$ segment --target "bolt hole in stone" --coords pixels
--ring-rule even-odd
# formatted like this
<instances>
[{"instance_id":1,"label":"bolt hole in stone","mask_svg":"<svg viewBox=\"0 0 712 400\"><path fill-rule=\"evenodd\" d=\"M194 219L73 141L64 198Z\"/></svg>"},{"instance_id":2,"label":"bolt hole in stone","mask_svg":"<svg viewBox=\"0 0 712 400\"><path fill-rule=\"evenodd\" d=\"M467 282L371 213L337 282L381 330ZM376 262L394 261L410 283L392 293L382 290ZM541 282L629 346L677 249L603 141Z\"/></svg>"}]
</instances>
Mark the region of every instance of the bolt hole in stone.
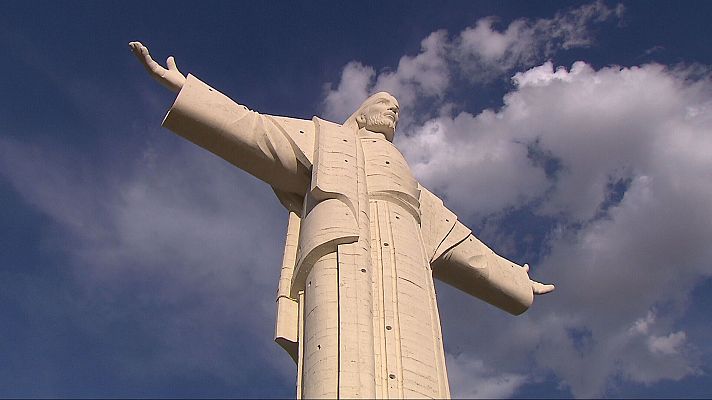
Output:
<instances>
[{"instance_id":1,"label":"bolt hole in stone","mask_svg":"<svg viewBox=\"0 0 712 400\"><path fill-rule=\"evenodd\" d=\"M387 164L387 165L391 163L388 161L386 161L385 164Z\"/></svg>"},{"instance_id":2,"label":"bolt hole in stone","mask_svg":"<svg viewBox=\"0 0 712 400\"><path fill-rule=\"evenodd\" d=\"M387 327L386 325L386 330L391 330L392 328L389 324Z\"/></svg>"},{"instance_id":3,"label":"bolt hole in stone","mask_svg":"<svg viewBox=\"0 0 712 400\"><path fill-rule=\"evenodd\" d=\"M300 134L304 134L304 131L302 130L299 131Z\"/></svg>"},{"instance_id":4,"label":"bolt hole in stone","mask_svg":"<svg viewBox=\"0 0 712 400\"><path fill-rule=\"evenodd\" d=\"M364 268L363 267L360 271L364 273L366 272L366 269Z\"/></svg>"},{"instance_id":5,"label":"bolt hole in stone","mask_svg":"<svg viewBox=\"0 0 712 400\"><path fill-rule=\"evenodd\" d=\"M318 347L316 348L321 349L321 346L319 345L316 346Z\"/></svg>"},{"instance_id":6,"label":"bolt hole in stone","mask_svg":"<svg viewBox=\"0 0 712 400\"><path fill-rule=\"evenodd\" d=\"M400 217L398 216L395 217L396 219L400 219Z\"/></svg>"},{"instance_id":7,"label":"bolt hole in stone","mask_svg":"<svg viewBox=\"0 0 712 400\"><path fill-rule=\"evenodd\" d=\"M393 374L389 374L389 378L391 379L395 379L397 377Z\"/></svg>"},{"instance_id":8,"label":"bolt hole in stone","mask_svg":"<svg viewBox=\"0 0 712 400\"><path fill-rule=\"evenodd\" d=\"M389 243L385 243L383 244L385 247L389 246Z\"/></svg>"},{"instance_id":9,"label":"bolt hole in stone","mask_svg":"<svg viewBox=\"0 0 712 400\"><path fill-rule=\"evenodd\" d=\"M446 219L446 222L449 222L449 219Z\"/></svg>"},{"instance_id":10,"label":"bolt hole in stone","mask_svg":"<svg viewBox=\"0 0 712 400\"><path fill-rule=\"evenodd\" d=\"M348 160L343 160L346 162L348 162Z\"/></svg>"},{"instance_id":11,"label":"bolt hole in stone","mask_svg":"<svg viewBox=\"0 0 712 400\"><path fill-rule=\"evenodd\" d=\"M343 139L343 142L348 142L348 140L347 139Z\"/></svg>"}]
</instances>

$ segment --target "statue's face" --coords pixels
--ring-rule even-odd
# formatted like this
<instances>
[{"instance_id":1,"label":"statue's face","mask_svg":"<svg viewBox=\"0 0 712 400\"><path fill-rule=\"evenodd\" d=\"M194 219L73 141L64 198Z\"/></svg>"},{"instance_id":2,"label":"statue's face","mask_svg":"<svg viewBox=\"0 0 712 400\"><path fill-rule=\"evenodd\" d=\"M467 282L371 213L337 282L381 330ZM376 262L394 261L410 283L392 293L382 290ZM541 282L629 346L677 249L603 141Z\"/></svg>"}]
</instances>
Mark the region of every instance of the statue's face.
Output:
<instances>
[{"instance_id":1,"label":"statue's face","mask_svg":"<svg viewBox=\"0 0 712 400\"><path fill-rule=\"evenodd\" d=\"M387 140L392 141L394 136L395 130L399 117L399 105L396 99L389 95L380 98L374 103L366 107L363 112L364 127L370 131L383 134Z\"/></svg>"}]
</instances>

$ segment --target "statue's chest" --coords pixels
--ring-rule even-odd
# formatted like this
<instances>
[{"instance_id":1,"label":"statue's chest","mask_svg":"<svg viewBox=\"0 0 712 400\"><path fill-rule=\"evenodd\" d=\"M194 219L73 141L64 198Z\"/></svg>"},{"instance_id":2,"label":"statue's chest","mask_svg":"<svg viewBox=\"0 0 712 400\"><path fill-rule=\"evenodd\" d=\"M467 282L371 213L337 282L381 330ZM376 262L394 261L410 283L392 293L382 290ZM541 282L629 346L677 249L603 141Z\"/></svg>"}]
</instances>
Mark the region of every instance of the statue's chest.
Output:
<instances>
[{"instance_id":1,"label":"statue's chest","mask_svg":"<svg viewBox=\"0 0 712 400\"><path fill-rule=\"evenodd\" d=\"M361 138L366 176L367 189L370 197L395 198L404 201L412 206L418 207L419 194L418 185L406 161L402 155L392 143L384 139L376 138Z\"/></svg>"}]
</instances>

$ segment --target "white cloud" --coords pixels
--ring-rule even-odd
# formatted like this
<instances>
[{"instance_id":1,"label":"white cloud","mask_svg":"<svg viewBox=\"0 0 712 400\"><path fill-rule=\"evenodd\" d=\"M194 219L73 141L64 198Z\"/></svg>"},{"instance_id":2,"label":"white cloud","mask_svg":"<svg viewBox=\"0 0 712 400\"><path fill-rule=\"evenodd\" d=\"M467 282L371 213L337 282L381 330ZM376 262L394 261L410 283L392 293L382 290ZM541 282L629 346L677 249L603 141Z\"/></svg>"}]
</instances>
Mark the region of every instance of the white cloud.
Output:
<instances>
[{"instance_id":1,"label":"white cloud","mask_svg":"<svg viewBox=\"0 0 712 400\"><path fill-rule=\"evenodd\" d=\"M450 78L446 59L447 33L443 30L432 33L421 42L421 51L416 57L406 56L401 57L396 71L386 71L379 74L373 91L388 91L399 99L402 108L415 104L417 96L437 97L442 96L449 84Z\"/></svg>"},{"instance_id":2,"label":"white cloud","mask_svg":"<svg viewBox=\"0 0 712 400\"><path fill-rule=\"evenodd\" d=\"M498 116L491 112L485 112L477 116L461 113L455 117L441 116L426 122L422 127L413 128L408 136L400 135L398 142L401 149L408 158L414 171L421 181L429 187L447 196L449 204L460 211L487 214L531 200L534 196L538 196L547 186L545 174L542 170L530 167L526 146L513 137L498 131ZM504 182L516 181L517 185L509 185Z\"/></svg>"},{"instance_id":3,"label":"white cloud","mask_svg":"<svg viewBox=\"0 0 712 400\"><path fill-rule=\"evenodd\" d=\"M511 398L521 386L527 383L528 378L524 375L511 373L499 373L485 366L482 360L472 358L465 354L461 354L457 356L448 356L447 360L450 385L453 398L482 398L486 399L503 398Z\"/></svg>"},{"instance_id":4,"label":"white cloud","mask_svg":"<svg viewBox=\"0 0 712 400\"><path fill-rule=\"evenodd\" d=\"M325 97L323 105L323 114L326 118L341 122L354 112L358 107L370 94L380 91L387 91L392 94L398 99L402 109L412 108L415 104L418 96L430 97L442 95L447 87L450 79L446 59L447 35L445 31L437 31L432 33L421 42L421 52L415 56L406 55L401 58L395 71L384 70L376 76L373 68L356 61L350 62L343 68L339 84L334 89L330 83L325 86Z\"/></svg>"},{"instance_id":5,"label":"white cloud","mask_svg":"<svg viewBox=\"0 0 712 400\"><path fill-rule=\"evenodd\" d=\"M620 17L623 11L622 5L611 8L599 1L560 13L549 19L528 20L518 19L510 23L503 32L495 28L496 19L492 17L480 18L473 27L466 28L450 40L445 30L435 31L422 40L420 52L415 56L407 55L402 56L395 71L386 69L376 74L373 68L356 61L350 62L343 68L340 81L334 89L332 84L326 84L323 116L340 122L348 117L369 94L378 91L388 91L397 98L406 114L400 127L410 124L407 112L429 112L421 103L430 103L432 99L443 100L455 74L461 75L472 81L485 82L504 76L516 67L528 67L544 58L552 56L558 50L589 46L594 42L592 25Z\"/></svg>"},{"instance_id":6,"label":"white cloud","mask_svg":"<svg viewBox=\"0 0 712 400\"><path fill-rule=\"evenodd\" d=\"M632 327L630 328L629 333L633 335L638 334L647 334L650 329L651 325L655 322L655 314L651 309L646 316L635 321Z\"/></svg>"},{"instance_id":7,"label":"white cloud","mask_svg":"<svg viewBox=\"0 0 712 400\"><path fill-rule=\"evenodd\" d=\"M442 113L401 137L400 145L420 179L446 197L449 205L472 222L484 217L506 216L510 209L529 208L536 214L555 219L558 225L546 242L551 249L534 271L537 277L556 282L558 288L531 317L478 330L477 338L485 345L474 345L468 350L479 355L488 366L503 373L522 373L511 358L506 360L499 354L513 354L512 345L520 350L519 364L534 347L539 374L551 370L575 396L594 397L606 394L617 376L648 385L663 379L676 380L698 372L700 360L693 355L694 343L690 343L684 330L673 329L694 286L712 275L712 249L707 245L712 237L712 181L708 180L712 164L712 118L708 111L712 100L712 81L687 79L655 63L631 68L609 67L596 70L579 61L569 70L547 63L515 75L515 89L506 95L501 110L486 110L476 115ZM542 157L556 162L553 171L544 171ZM664 304L669 311L652 311ZM456 323L457 329L468 329Z\"/></svg>"},{"instance_id":8,"label":"white cloud","mask_svg":"<svg viewBox=\"0 0 712 400\"><path fill-rule=\"evenodd\" d=\"M244 359L259 360L260 369L266 368L289 383L295 377L289 356L271 342L274 319L274 296L280 268L280 253L286 221L286 214L269 189L223 161L188 143L182 144L167 137L147 142L128 163L124 159L119 169L109 165L96 166L49 143L21 143L7 139L0 140L0 163L2 175L28 203L33 205L54 223L46 238L48 245L66 255L68 272L82 290L73 297L82 310L63 310L69 314L76 312L78 324L93 337L110 338L123 333L115 327L131 324L127 331L138 332L145 345L156 344L150 351L139 353L122 348L122 341L106 346L122 376L132 376L138 381L180 376L211 376L229 385L248 387L260 371L244 367ZM118 310L122 305L130 305L138 310ZM144 314L145 310L167 310L162 313ZM127 293L136 297L126 301ZM154 144L162 151L152 151Z\"/></svg>"},{"instance_id":9,"label":"white cloud","mask_svg":"<svg viewBox=\"0 0 712 400\"><path fill-rule=\"evenodd\" d=\"M480 19L475 25L460 32L454 43L452 57L457 60L465 75L474 81L487 81L498 77L516 67L525 67L551 56L558 50L585 47L589 46L594 42L593 33L593 25L618 17L623 13L623 6L619 5L614 8L610 8L600 1L555 14L553 18L536 20L520 19L514 20L502 32L495 27L497 19L492 17Z\"/></svg>"},{"instance_id":10,"label":"white cloud","mask_svg":"<svg viewBox=\"0 0 712 400\"><path fill-rule=\"evenodd\" d=\"M375 72L372 67L365 66L358 62L352 61L343 68L339 84L334 90L329 87L332 85L326 85L325 89L324 110L324 117L340 123L350 116L369 95L369 92Z\"/></svg>"},{"instance_id":11,"label":"white cloud","mask_svg":"<svg viewBox=\"0 0 712 400\"><path fill-rule=\"evenodd\" d=\"M678 354L686 339L686 332L678 331L665 336L654 336L648 339L648 344L652 353L656 353L664 355L673 355Z\"/></svg>"}]
</instances>

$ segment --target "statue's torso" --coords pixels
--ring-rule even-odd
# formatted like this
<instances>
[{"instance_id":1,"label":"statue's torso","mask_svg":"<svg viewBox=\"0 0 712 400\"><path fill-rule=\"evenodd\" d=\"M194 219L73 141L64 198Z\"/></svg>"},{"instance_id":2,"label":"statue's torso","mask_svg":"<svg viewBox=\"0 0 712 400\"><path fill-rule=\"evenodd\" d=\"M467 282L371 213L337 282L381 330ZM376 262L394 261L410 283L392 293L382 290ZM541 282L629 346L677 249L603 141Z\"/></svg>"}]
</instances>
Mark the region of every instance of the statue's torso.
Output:
<instances>
[{"instance_id":1,"label":"statue's torso","mask_svg":"<svg viewBox=\"0 0 712 400\"><path fill-rule=\"evenodd\" d=\"M419 209L419 192L418 185L405 159L395 146L384 138L372 137L360 137L363 150L365 165L367 190L370 198L376 198L398 203L418 219Z\"/></svg>"},{"instance_id":2,"label":"statue's torso","mask_svg":"<svg viewBox=\"0 0 712 400\"><path fill-rule=\"evenodd\" d=\"M374 266L372 291L373 295L373 324L376 389L375 395L379 398L444 398L449 396L439 321L431 273L420 233L419 197L420 190L404 157L392 143L383 138L373 137L361 137L367 188L370 210L371 265Z\"/></svg>"}]
</instances>

